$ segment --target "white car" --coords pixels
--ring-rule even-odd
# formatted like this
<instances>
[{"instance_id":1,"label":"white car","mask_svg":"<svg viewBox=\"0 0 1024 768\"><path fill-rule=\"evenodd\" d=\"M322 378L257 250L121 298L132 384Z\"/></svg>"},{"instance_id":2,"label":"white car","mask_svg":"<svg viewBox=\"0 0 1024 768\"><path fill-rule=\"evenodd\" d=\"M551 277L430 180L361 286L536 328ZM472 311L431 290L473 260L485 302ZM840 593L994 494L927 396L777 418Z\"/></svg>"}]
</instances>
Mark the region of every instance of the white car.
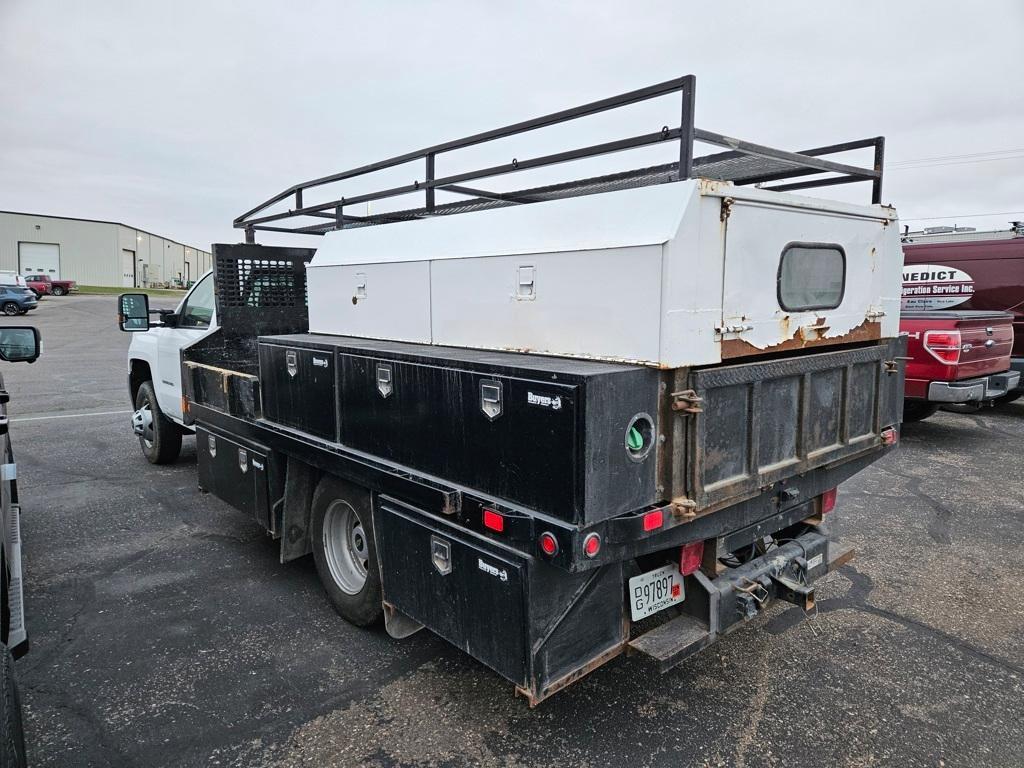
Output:
<instances>
[{"instance_id":1,"label":"white car","mask_svg":"<svg viewBox=\"0 0 1024 768\"><path fill-rule=\"evenodd\" d=\"M212 271L201 277L172 312L160 311L161 321L145 332L134 333L129 349L129 391L135 411L132 416L133 431L138 435L144 455L153 464L173 463L179 455L183 435L193 433L194 429L186 423L182 405L180 352L183 348L215 331L217 327L214 296L214 282Z\"/></svg>"}]
</instances>

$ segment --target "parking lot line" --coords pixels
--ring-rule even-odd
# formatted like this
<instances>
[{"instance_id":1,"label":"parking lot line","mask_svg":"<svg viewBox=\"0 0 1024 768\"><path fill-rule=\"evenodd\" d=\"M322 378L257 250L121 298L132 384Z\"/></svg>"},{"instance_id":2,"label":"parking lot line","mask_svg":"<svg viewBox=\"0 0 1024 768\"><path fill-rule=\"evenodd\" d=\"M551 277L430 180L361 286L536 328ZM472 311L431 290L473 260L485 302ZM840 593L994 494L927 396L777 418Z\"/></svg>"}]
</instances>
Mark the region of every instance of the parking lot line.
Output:
<instances>
[{"instance_id":1,"label":"parking lot line","mask_svg":"<svg viewBox=\"0 0 1024 768\"><path fill-rule=\"evenodd\" d=\"M26 422L44 420L57 419L80 418L93 416L110 415L119 415L128 414L132 412L131 410L117 410L115 411L93 412L86 413L66 414L32 417L11 419L15 422Z\"/></svg>"}]
</instances>

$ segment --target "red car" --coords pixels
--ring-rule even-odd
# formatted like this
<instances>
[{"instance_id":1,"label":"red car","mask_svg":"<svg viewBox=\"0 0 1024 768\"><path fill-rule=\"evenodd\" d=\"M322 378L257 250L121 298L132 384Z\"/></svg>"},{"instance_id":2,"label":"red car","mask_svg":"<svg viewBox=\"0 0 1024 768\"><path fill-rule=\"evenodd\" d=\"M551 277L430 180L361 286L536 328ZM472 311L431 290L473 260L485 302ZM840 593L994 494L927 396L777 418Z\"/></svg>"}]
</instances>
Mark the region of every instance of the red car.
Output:
<instances>
[{"instance_id":1,"label":"red car","mask_svg":"<svg viewBox=\"0 0 1024 768\"><path fill-rule=\"evenodd\" d=\"M1010 357L1014 342L1013 315L1003 312L967 311L905 311L901 315L900 331L908 336L908 341L904 409L903 421L918 421L932 415L944 404L983 404L1005 397L1017 387L1020 373L1010 370Z\"/></svg>"},{"instance_id":2,"label":"red car","mask_svg":"<svg viewBox=\"0 0 1024 768\"><path fill-rule=\"evenodd\" d=\"M42 274L36 274L34 275L26 275L25 278L28 287L34 291L37 296L46 295L63 296L77 289L77 285L76 281L66 280L53 280L48 275Z\"/></svg>"}]
</instances>

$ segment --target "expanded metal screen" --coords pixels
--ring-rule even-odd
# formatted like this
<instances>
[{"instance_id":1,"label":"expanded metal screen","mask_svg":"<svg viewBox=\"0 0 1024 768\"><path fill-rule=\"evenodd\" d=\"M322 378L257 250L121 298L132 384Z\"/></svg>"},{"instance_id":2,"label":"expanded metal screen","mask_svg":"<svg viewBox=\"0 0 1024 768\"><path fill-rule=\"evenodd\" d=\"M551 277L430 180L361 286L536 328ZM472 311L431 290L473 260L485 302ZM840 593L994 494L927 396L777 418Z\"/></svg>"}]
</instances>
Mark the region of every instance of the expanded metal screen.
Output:
<instances>
[{"instance_id":1,"label":"expanded metal screen","mask_svg":"<svg viewBox=\"0 0 1024 768\"><path fill-rule=\"evenodd\" d=\"M308 329L305 264L313 257L316 249L262 246L247 244L224 245L216 243L213 247L217 315L221 326L226 334L258 335L301 332Z\"/></svg>"}]
</instances>

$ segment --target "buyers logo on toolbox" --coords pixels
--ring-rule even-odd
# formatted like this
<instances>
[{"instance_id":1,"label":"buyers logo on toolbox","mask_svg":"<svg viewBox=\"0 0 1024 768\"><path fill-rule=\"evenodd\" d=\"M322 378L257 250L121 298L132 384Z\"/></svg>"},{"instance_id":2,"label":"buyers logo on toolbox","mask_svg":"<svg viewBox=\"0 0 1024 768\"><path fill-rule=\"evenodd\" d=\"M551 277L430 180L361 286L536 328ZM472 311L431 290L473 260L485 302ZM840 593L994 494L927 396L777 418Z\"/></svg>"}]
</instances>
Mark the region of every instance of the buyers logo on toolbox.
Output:
<instances>
[{"instance_id":1,"label":"buyers logo on toolbox","mask_svg":"<svg viewBox=\"0 0 1024 768\"><path fill-rule=\"evenodd\" d=\"M562 397L555 395L556 396L538 394L528 390L528 404L551 409L552 410L560 410L562 407Z\"/></svg>"},{"instance_id":2,"label":"buyers logo on toolbox","mask_svg":"<svg viewBox=\"0 0 1024 768\"><path fill-rule=\"evenodd\" d=\"M320 367L327 368L329 365L327 358L319 358L313 355L312 362L314 367Z\"/></svg>"},{"instance_id":3,"label":"buyers logo on toolbox","mask_svg":"<svg viewBox=\"0 0 1024 768\"><path fill-rule=\"evenodd\" d=\"M904 266L903 273L902 310L938 310L951 308L962 304L970 299L974 292L974 280L969 274L958 268L943 265L922 264Z\"/></svg>"},{"instance_id":4,"label":"buyers logo on toolbox","mask_svg":"<svg viewBox=\"0 0 1024 768\"><path fill-rule=\"evenodd\" d=\"M498 578L504 582L508 582L508 574L506 570L497 568L497 567L478 558L478 568L482 571Z\"/></svg>"}]
</instances>

